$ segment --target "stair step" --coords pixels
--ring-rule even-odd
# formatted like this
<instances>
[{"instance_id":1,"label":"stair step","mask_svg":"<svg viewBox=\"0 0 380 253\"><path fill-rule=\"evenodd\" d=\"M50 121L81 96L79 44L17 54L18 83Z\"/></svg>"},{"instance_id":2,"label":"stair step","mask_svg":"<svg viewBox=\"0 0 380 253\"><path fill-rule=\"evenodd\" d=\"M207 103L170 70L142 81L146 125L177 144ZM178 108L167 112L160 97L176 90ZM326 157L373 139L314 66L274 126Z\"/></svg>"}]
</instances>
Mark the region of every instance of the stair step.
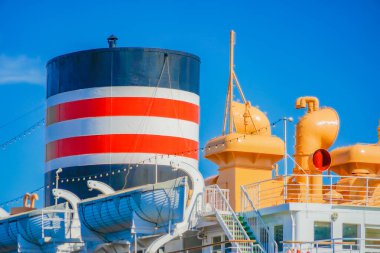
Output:
<instances>
[{"instance_id":1,"label":"stair step","mask_svg":"<svg viewBox=\"0 0 380 253\"><path fill-rule=\"evenodd\" d=\"M247 232L247 234L250 238L254 237L254 234L251 232Z\"/></svg>"}]
</instances>

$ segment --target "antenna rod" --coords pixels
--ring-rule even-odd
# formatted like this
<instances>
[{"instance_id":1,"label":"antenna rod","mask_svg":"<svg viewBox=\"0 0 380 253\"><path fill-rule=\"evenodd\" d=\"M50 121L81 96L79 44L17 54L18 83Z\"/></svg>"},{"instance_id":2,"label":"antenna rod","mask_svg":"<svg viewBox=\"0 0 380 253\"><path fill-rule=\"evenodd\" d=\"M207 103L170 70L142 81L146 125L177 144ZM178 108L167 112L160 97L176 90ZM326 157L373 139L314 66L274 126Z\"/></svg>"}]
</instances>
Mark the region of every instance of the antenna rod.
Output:
<instances>
[{"instance_id":1,"label":"antenna rod","mask_svg":"<svg viewBox=\"0 0 380 253\"><path fill-rule=\"evenodd\" d=\"M230 32L230 64L229 83L229 92L230 90L229 99L229 133L232 133L233 131L233 117L232 110L233 94L233 90L234 70L234 53L235 37L235 33L232 29Z\"/></svg>"},{"instance_id":2,"label":"antenna rod","mask_svg":"<svg viewBox=\"0 0 380 253\"><path fill-rule=\"evenodd\" d=\"M232 133L233 131L233 122L234 124L232 108L233 96L234 83L235 81L236 85L245 105L246 105L247 109L250 105L246 99L243 92L241 87L234 70L234 54L235 38L235 34L234 30L230 30L230 55L229 76L228 88L227 92L224 117L223 130L223 135L227 134L226 133L227 121L228 118L229 127L228 128L228 133Z\"/></svg>"}]
</instances>

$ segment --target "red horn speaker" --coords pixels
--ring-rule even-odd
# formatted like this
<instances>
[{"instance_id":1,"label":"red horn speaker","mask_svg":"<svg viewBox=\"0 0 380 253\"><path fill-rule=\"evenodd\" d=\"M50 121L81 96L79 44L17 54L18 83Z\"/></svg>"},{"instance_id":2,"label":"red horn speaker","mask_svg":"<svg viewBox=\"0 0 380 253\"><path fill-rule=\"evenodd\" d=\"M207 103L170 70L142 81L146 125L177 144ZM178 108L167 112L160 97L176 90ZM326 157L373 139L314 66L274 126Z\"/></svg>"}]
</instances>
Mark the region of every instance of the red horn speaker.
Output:
<instances>
[{"instance_id":1,"label":"red horn speaker","mask_svg":"<svg viewBox=\"0 0 380 253\"><path fill-rule=\"evenodd\" d=\"M312 161L314 166L317 170L322 172L328 169L330 169L329 168L331 164L331 156L329 152L327 150L323 149L319 149L315 151L312 156Z\"/></svg>"}]
</instances>

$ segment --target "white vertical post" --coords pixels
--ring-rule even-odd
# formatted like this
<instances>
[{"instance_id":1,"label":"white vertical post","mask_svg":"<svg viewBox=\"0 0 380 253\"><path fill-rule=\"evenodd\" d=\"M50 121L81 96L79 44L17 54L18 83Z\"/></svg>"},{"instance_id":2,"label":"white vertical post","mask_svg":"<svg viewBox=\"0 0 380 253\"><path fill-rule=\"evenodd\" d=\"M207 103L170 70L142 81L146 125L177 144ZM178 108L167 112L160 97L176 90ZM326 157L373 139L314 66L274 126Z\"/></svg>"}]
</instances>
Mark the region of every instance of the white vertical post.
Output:
<instances>
[{"instance_id":1,"label":"white vertical post","mask_svg":"<svg viewBox=\"0 0 380 253\"><path fill-rule=\"evenodd\" d=\"M134 240L134 253L137 253L137 233L134 221L134 218L132 221L131 232L132 236L133 234Z\"/></svg>"},{"instance_id":2,"label":"white vertical post","mask_svg":"<svg viewBox=\"0 0 380 253\"><path fill-rule=\"evenodd\" d=\"M135 244L134 247L134 252L137 253L137 233L135 233L134 244Z\"/></svg>"},{"instance_id":3,"label":"white vertical post","mask_svg":"<svg viewBox=\"0 0 380 253\"><path fill-rule=\"evenodd\" d=\"M291 117L288 118L286 117L283 118L284 126L284 195L283 193L284 199L284 203L286 202L287 196L287 183L288 167L287 158L288 160L287 143L287 121L292 122L293 122L293 118Z\"/></svg>"},{"instance_id":4,"label":"white vertical post","mask_svg":"<svg viewBox=\"0 0 380 253\"><path fill-rule=\"evenodd\" d=\"M306 175L306 203L309 203L309 175Z\"/></svg>"},{"instance_id":5,"label":"white vertical post","mask_svg":"<svg viewBox=\"0 0 380 253\"><path fill-rule=\"evenodd\" d=\"M286 177L288 172L287 157L287 118L285 118L287 117L283 118L284 126L284 169L285 179Z\"/></svg>"},{"instance_id":6,"label":"white vertical post","mask_svg":"<svg viewBox=\"0 0 380 253\"><path fill-rule=\"evenodd\" d=\"M283 117L284 127L284 171L285 169L284 173L286 177L288 173L288 172L287 155L288 157L287 146L287 121L292 122L293 122L293 118L291 117Z\"/></svg>"},{"instance_id":7,"label":"white vertical post","mask_svg":"<svg viewBox=\"0 0 380 253\"><path fill-rule=\"evenodd\" d=\"M58 187L59 185L59 173L63 172L62 171L62 168L58 168L56 172L56 189L60 188ZM55 206L57 206L58 202L58 196L55 196Z\"/></svg>"},{"instance_id":8,"label":"white vertical post","mask_svg":"<svg viewBox=\"0 0 380 253\"><path fill-rule=\"evenodd\" d=\"M369 188L368 190L369 186L369 181L368 183L369 178L367 176L366 181L366 206L368 206L369 200Z\"/></svg>"},{"instance_id":9,"label":"white vertical post","mask_svg":"<svg viewBox=\"0 0 380 253\"><path fill-rule=\"evenodd\" d=\"M329 175L330 179L330 205L332 205L333 191L332 193L333 188L332 190L333 184L332 179L332 175Z\"/></svg>"},{"instance_id":10,"label":"white vertical post","mask_svg":"<svg viewBox=\"0 0 380 253\"><path fill-rule=\"evenodd\" d=\"M258 184L258 208L256 209L260 209L260 184Z\"/></svg>"},{"instance_id":11,"label":"white vertical post","mask_svg":"<svg viewBox=\"0 0 380 253\"><path fill-rule=\"evenodd\" d=\"M288 160L287 153L287 122L286 118L283 119L284 125L284 183L284 188L283 186L284 192L283 196L284 198L284 203L286 203L287 195L287 175L288 171L287 158Z\"/></svg>"},{"instance_id":12,"label":"white vertical post","mask_svg":"<svg viewBox=\"0 0 380 253\"><path fill-rule=\"evenodd\" d=\"M155 160L155 181L156 185L158 182L158 172L157 159L157 155L156 153Z\"/></svg>"}]
</instances>

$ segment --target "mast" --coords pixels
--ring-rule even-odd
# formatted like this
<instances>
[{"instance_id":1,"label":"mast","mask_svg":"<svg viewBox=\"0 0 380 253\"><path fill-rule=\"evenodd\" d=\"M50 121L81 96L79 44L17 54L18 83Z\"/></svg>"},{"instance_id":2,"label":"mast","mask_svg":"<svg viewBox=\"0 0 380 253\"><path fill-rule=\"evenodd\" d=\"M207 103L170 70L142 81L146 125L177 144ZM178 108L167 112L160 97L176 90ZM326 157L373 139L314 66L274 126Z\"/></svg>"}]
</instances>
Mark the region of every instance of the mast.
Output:
<instances>
[{"instance_id":1,"label":"mast","mask_svg":"<svg viewBox=\"0 0 380 253\"><path fill-rule=\"evenodd\" d=\"M229 78L225 109L224 120L223 131L223 135L227 134L226 133L227 121L228 118L228 133L232 133L233 131L233 116L232 112L233 92L234 84L235 82L239 92L244 104L248 105L243 92L237 78L236 74L234 70L234 54L235 38L235 34L234 30L230 30L230 52L229 73Z\"/></svg>"},{"instance_id":2,"label":"mast","mask_svg":"<svg viewBox=\"0 0 380 253\"><path fill-rule=\"evenodd\" d=\"M229 81L229 88L230 92L229 99L229 133L232 133L233 131L233 118L232 111L233 91L233 85L234 65L234 53L235 37L235 33L232 29L230 32L230 62Z\"/></svg>"}]
</instances>

